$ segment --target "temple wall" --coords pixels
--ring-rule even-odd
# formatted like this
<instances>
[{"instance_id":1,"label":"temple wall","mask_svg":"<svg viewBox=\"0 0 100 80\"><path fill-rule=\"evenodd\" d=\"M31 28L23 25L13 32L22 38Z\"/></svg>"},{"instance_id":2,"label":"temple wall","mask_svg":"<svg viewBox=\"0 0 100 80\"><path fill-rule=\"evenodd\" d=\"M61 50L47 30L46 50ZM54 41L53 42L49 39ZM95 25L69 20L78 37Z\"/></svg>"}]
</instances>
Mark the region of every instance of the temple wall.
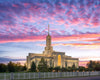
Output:
<instances>
[{"instance_id":1,"label":"temple wall","mask_svg":"<svg viewBox=\"0 0 100 80\"><path fill-rule=\"evenodd\" d=\"M44 54L38 55L40 54L33 54L32 56L32 54L28 56L27 57L27 64L28 70L31 66L31 63L34 61L36 64L37 67L42 57L44 57L44 58L47 62L48 66L52 66L51 65L55 67L59 66L62 67L66 67L66 63L67 65L67 67L72 67L74 63L75 65L78 69L78 65L79 61L77 58L72 58L70 57L66 58L65 54L60 52L54 52L53 56L51 57L54 59L52 59L48 57L43 55ZM60 58L57 57L60 56ZM37 59L36 57L37 55ZM39 56L39 57L38 58L38 56ZM51 61L52 61L52 62L51 63Z\"/></svg>"},{"instance_id":2,"label":"temple wall","mask_svg":"<svg viewBox=\"0 0 100 80\"><path fill-rule=\"evenodd\" d=\"M30 67L31 63L30 56L27 56L27 68L30 69L31 65Z\"/></svg>"},{"instance_id":3,"label":"temple wall","mask_svg":"<svg viewBox=\"0 0 100 80\"><path fill-rule=\"evenodd\" d=\"M49 33L49 24L48 27L48 35L46 37L46 46L44 51L42 51L44 52L40 54L36 53L29 53L29 56L27 56L27 68L29 69L31 66L32 61L34 61L36 64L37 67L42 57L44 57L47 62L47 63L50 67L51 63L50 65L51 61L53 65L51 66L55 67L60 66L61 67L65 67L65 63L66 63L68 67L69 65L71 68L74 63L77 68L78 66L78 62L79 64L78 58L72 58L71 56L67 56L66 57L65 52L58 52L54 51L52 46L51 45L51 37Z\"/></svg>"}]
</instances>

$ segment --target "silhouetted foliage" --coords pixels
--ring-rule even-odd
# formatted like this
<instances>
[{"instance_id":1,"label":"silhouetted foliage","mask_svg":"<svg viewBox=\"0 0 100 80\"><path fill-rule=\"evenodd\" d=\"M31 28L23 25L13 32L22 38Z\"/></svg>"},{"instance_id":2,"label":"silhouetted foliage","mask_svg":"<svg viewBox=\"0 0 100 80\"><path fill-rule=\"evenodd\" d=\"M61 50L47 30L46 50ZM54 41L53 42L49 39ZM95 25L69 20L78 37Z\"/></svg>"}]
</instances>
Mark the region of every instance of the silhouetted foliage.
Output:
<instances>
[{"instance_id":1,"label":"silhouetted foliage","mask_svg":"<svg viewBox=\"0 0 100 80\"><path fill-rule=\"evenodd\" d=\"M85 71L87 69L85 67L81 66L80 65L78 70L81 71Z\"/></svg>"},{"instance_id":2,"label":"silhouetted foliage","mask_svg":"<svg viewBox=\"0 0 100 80\"><path fill-rule=\"evenodd\" d=\"M63 72L69 71L67 72L78 71L91 71L95 70L96 71L100 71L100 62L98 61L90 61L88 64L87 62L87 67L89 68L82 67L84 66L79 66L79 68L76 68L74 63L72 66L73 67L63 68L65 67L60 68L62 67L54 67L56 68L50 67L48 69L47 61L44 60L44 58L41 58L41 61L39 63L38 67L37 67L40 72L52 72L54 69L56 72L60 72L58 71ZM26 71L27 70L26 65L22 66L18 61L18 63L14 63L10 61L7 65L6 65L2 63L0 63L0 72L19 72ZM33 61L31 67L30 71L36 72L36 66L34 62Z\"/></svg>"},{"instance_id":3,"label":"silhouetted foliage","mask_svg":"<svg viewBox=\"0 0 100 80\"><path fill-rule=\"evenodd\" d=\"M98 61L89 61L91 62L87 63L87 66L90 71L94 70L99 71L100 71L100 62Z\"/></svg>"},{"instance_id":4,"label":"silhouetted foliage","mask_svg":"<svg viewBox=\"0 0 100 80\"><path fill-rule=\"evenodd\" d=\"M65 66L67 69L67 62L65 62Z\"/></svg>"},{"instance_id":5,"label":"silhouetted foliage","mask_svg":"<svg viewBox=\"0 0 100 80\"><path fill-rule=\"evenodd\" d=\"M72 68L76 68L74 63L72 66Z\"/></svg>"},{"instance_id":6,"label":"silhouetted foliage","mask_svg":"<svg viewBox=\"0 0 100 80\"><path fill-rule=\"evenodd\" d=\"M14 63L10 61L7 65L6 65L2 63L0 63L0 72L19 72L26 71L27 70L26 65L22 66L18 61L18 63Z\"/></svg>"},{"instance_id":7,"label":"silhouetted foliage","mask_svg":"<svg viewBox=\"0 0 100 80\"><path fill-rule=\"evenodd\" d=\"M54 70L57 72L61 70L62 69L58 66L59 67L55 67Z\"/></svg>"},{"instance_id":8,"label":"silhouetted foliage","mask_svg":"<svg viewBox=\"0 0 100 80\"><path fill-rule=\"evenodd\" d=\"M47 60L46 62L42 56L41 60L38 65L38 70L41 72L47 72L48 71Z\"/></svg>"},{"instance_id":9,"label":"silhouetted foliage","mask_svg":"<svg viewBox=\"0 0 100 80\"><path fill-rule=\"evenodd\" d=\"M66 72L67 70L67 68L62 67L61 70L62 72Z\"/></svg>"},{"instance_id":10,"label":"silhouetted foliage","mask_svg":"<svg viewBox=\"0 0 100 80\"><path fill-rule=\"evenodd\" d=\"M69 72L73 71L72 68L73 67L68 67L67 70Z\"/></svg>"},{"instance_id":11,"label":"silhouetted foliage","mask_svg":"<svg viewBox=\"0 0 100 80\"><path fill-rule=\"evenodd\" d=\"M100 64L97 64L95 67L96 72L97 71L100 71Z\"/></svg>"},{"instance_id":12,"label":"silhouetted foliage","mask_svg":"<svg viewBox=\"0 0 100 80\"><path fill-rule=\"evenodd\" d=\"M7 65L6 65L2 63L0 63L0 72L6 72L7 70Z\"/></svg>"},{"instance_id":13,"label":"silhouetted foliage","mask_svg":"<svg viewBox=\"0 0 100 80\"><path fill-rule=\"evenodd\" d=\"M76 65L74 63L72 66L72 71L76 71L78 69L74 66Z\"/></svg>"},{"instance_id":14,"label":"silhouetted foliage","mask_svg":"<svg viewBox=\"0 0 100 80\"><path fill-rule=\"evenodd\" d=\"M52 72L53 71L53 67L49 67L48 70L50 72Z\"/></svg>"},{"instance_id":15,"label":"silhouetted foliage","mask_svg":"<svg viewBox=\"0 0 100 80\"><path fill-rule=\"evenodd\" d=\"M15 68L15 71L18 72L22 71L22 67L24 67L18 62L19 63L14 64L16 63L13 63Z\"/></svg>"},{"instance_id":16,"label":"silhouetted foliage","mask_svg":"<svg viewBox=\"0 0 100 80\"><path fill-rule=\"evenodd\" d=\"M91 61L91 59L89 63L87 63L87 67L90 68L94 68L96 64L96 62L95 61Z\"/></svg>"},{"instance_id":17,"label":"silhouetted foliage","mask_svg":"<svg viewBox=\"0 0 100 80\"><path fill-rule=\"evenodd\" d=\"M35 65L34 60L31 65L31 69L30 69L32 72L36 72L36 63Z\"/></svg>"},{"instance_id":18,"label":"silhouetted foliage","mask_svg":"<svg viewBox=\"0 0 100 80\"><path fill-rule=\"evenodd\" d=\"M15 68L14 63L13 63L10 61L7 66L8 66L8 71L11 72L15 72Z\"/></svg>"},{"instance_id":19,"label":"silhouetted foliage","mask_svg":"<svg viewBox=\"0 0 100 80\"><path fill-rule=\"evenodd\" d=\"M24 63L24 66L22 66L22 71L26 71L27 69L26 65Z\"/></svg>"}]
</instances>

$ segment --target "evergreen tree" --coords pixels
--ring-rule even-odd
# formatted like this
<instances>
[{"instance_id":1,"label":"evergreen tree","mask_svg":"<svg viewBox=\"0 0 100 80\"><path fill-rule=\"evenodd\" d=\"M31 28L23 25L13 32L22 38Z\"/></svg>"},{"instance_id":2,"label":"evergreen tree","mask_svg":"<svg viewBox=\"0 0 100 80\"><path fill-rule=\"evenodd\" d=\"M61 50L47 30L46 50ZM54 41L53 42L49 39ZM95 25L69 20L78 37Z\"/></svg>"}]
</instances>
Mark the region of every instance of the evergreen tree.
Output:
<instances>
[{"instance_id":1,"label":"evergreen tree","mask_svg":"<svg viewBox=\"0 0 100 80\"><path fill-rule=\"evenodd\" d=\"M68 67L67 70L69 72L73 71L72 68L73 67Z\"/></svg>"},{"instance_id":2,"label":"evergreen tree","mask_svg":"<svg viewBox=\"0 0 100 80\"><path fill-rule=\"evenodd\" d=\"M18 72L22 71L22 66L18 61L17 63L13 63L14 65L15 71Z\"/></svg>"},{"instance_id":3,"label":"evergreen tree","mask_svg":"<svg viewBox=\"0 0 100 80\"><path fill-rule=\"evenodd\" d=\"M96 64L95 69L96 71L100 71L100 64Z\"/></svg>"},{"instance_id":4,"label":"evergreen tree","mask_svg":"<svg viewBox=\"0 0 100 80\"><path fill-rule=\"evenodd\" d=\"M41 58L41 60L38 65L38 70L41 72L47 72L48 70L47 61L44 60L44 58Z\"/></svg>"},{"instance_id":5,"label":"evergreen tree","mask_svg":"<svg viewBox=\"0 0 100 80\"><path fill-rule=\"evenodd\" d=\"M50 61L50 67L52 67L52 58Z\"/></svg>"},{"instance_id":6,"label":"evergreen tree","mask_svg":"<svg viewBox=\"0 0 100 80\"><path fill-rule=\"evenodd\" d=\"M65 62L65 66L67 69L67 62Z\"/></svg>"},{"instance_id":7,"label":"evergreen tree","mask_svg":"<svg viewBox=\"0 0 100 80\"><path fill-rule=\"evenodd\" d=\"M72 68L75 68L75 64L73 62Z\"/></svg>"},{"instance_id":8,"label":"evergreen tree","mask_svg":"<svg viewBox=\"0 0 100 80\"><path fill-rule=\"evenodd\" d=\"M15 72L15 68L14 63L13 63L10 61L7 66L8 66L8 71L11 72Z\"/></svg>"},{"instance_id":9,"label":"evergreen tree","mask_svg":"<svg viewBox=\"0 0 100 80\"><path fill-rule=\"evenodd\" d=\"M0 72L6 72L7 70L7 66L5 64L1 63L0 64Z\"/></svg>"},{"instance_id":10,"label":"evergreen tree","mask_svg":"<svg viewBox=\"0 0 100 80\"><path fill-rule=\"evenodd\" d=\"M94 69L97 64L97 62L95 61L90 60L87 64L87 67L90 68Z\"/></svg>"},{"instance_id":11,"label":"evergreen tree","mask_svg":"<svg viewBox=\"0 0 100 80\"><path fill-rule=\"evenodd\" d=\"M52 72L53 71L53 67L49 67L48 70L50 72Z\"/></svg>"},{"instance_id":12,"label":"evergreen tree","mask_svg":"<svg viewBox=\"0 0 100 80\"><path fill-rule=\"evenodd\" d=\"M93 68L93 61L89 60L91 61L87 64L88 68Z\"/></svg>"},{"instance_id":13,"label":"evergreen tree","mask_svg":"<svg viewBox=\"0 0 100 80\"><path fill-rule=\"evenodd\" d=\"M72 71L76 71L75 63L73 63L72 67Z\"/></svg>"},{"instance_id":14,"label":"evergreen tree","mask_svg":"<svg viewBox=\"0 0 100 80\"><path fill-rule=\"evenodd\" d=\"M30 69L32 72L36 72L36 63L35 65L34 60L31 65L31 69Z\"/></svg>"},{"instance_id":15,"label":"evergreen tree","mask_svg":"<svg viewBox=\"0 0 100 80\"><path fill-rule=\"evenodd\" d=\"M67 68L63 67L61 69L62 72L66 72L67 70Z\"/></svg>"},{"instance_id":16,"label":"evergreen tree","mask_svg":"<svg viewBox=\"0 0 100 80\"><path fill-rule=\"evenodd\" d=\"M58 66L53 69L57 72L61 70L60 66Z\"/></svg>"},{"instance_id":17,"label":"evergreen tree","mask_svg":"<svg viewBox=\"0 0 100 80\"><path fill-rule=\"evenodd\" d=\"M85 67L81 66L79 66L79 71L85 71L86 70Z\"/></svg>"},{"instance_id":18,"label":"evergreen tree","mask_svg":"<svg viewBox=\"0 0 100 80\"><path fill-rule=\"evenodd\" d=\"M26 71L27 69L26 65L24 64L23 68L22 66L22 71Z\"/></svg>"},{"instance_id":19,"label":"evergreen tree","mask_svg":"<svg viewBox=\"0 0 100 80\"><path fill-rule=\"evenodd\" d=\"M93 70L100 71L100 62L98 61L91 61L87 63L87 65L88 69L92 71Z\"/></svg>"}]
</instances>

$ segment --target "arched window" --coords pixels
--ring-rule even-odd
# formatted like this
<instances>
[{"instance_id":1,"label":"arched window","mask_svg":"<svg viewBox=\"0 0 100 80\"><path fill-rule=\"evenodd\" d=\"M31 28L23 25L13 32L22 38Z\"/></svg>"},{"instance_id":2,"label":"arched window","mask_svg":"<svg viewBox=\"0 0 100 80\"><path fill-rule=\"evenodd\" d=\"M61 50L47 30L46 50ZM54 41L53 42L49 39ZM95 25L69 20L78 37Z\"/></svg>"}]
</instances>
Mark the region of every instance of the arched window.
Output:
<instances>
[{"instance_id":1,"label":"arched window","mask_svg":"<svg viewBox=\"0 0 100 80\"><path fill-rule=\"evenodd\" d=\"M61 66L61 55L58 55L58 66Z\"/></svg>"}]
</instances>

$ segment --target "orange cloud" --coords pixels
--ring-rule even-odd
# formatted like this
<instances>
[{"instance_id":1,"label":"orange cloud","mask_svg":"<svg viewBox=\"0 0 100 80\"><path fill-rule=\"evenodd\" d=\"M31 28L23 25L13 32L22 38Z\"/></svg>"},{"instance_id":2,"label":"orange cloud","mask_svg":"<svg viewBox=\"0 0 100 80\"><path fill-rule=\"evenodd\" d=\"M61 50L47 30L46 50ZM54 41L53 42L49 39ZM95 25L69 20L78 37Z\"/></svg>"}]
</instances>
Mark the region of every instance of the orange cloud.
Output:
<instances>
[{"instance_id":1,"label":"orange cloud","mask_svg":"<svg viewBox=\"0 0 100 80\"><path fill-rule=\"evenodd\" d=\"M58 46L59 45L68 46L71 45L69 46L74 46L81 49L99 49L100 47L100 43L89 44L81 43L58 43L56 44L52 44L52 46ZM40 46L45 46L45 44L37 44Z\"/></svg>"},{"instance_id":2,"label":"orange cloud","mask_svg":"<svg viewBox=\"0 0 100 80\"><path fill-rule=\"evenodd\" d=\"M79 66L82 66L86 67L87 64L90 60L95 61L100 61L100 56L87 56L83 57L79 57L80 62L79 60Z\"/></svg>"},{"instance_id":3,"label":"orange cloud","mask_svg":"<svg viewBox=\"0 0 100 80\"><path fill-rule=\"evenodd\" d=\"M59 41L57 42L66 41L96 41L94 40L98 41L96 40L100 37L100 34L97 34L93 33L95 34L91 34L87 33L89 34L81 34L77 35L65 36L52 36L52 41L57 41L55 42ZM46 35L30 36L25 36L23 33L23 36L13 36L16 38L12 38L13 35L8 37L9 38L5 37L6 38L8 39L2 39L4 38L0 39L0 43L14 42L29 42L33 41L31 42L38 41L45 41ZM72 44L62 44L63 45L100 45L100 43L96 43L88 44L84 43L86 44L80 43L76 44L78 43L74 43ZM99 39L98 42L99 41L100 41ZM60 44L60 45L61 45L61 44Z\"/></svg>"},{"instance_id":4,"label":"orange cloud","mask_svg":"<svg viewBox=\"0 0 100 80\"><path fill-rule=\"evenodd\" d=\"M89 61L79 61L79 66L82 66L86 67L86 66Z\"/></svg>"},{"instance_id":5,"label":"orange cloud","mask_svg":"<svg viewBox=\"0 0 100 80\"><path fill-rule=\"evenodd\" d=\"M87 61L91 60L98 61L100 60L100 56L87 56L85 57L79 57L79 60L82 61Z\"/></svg>"}]
</instances>

